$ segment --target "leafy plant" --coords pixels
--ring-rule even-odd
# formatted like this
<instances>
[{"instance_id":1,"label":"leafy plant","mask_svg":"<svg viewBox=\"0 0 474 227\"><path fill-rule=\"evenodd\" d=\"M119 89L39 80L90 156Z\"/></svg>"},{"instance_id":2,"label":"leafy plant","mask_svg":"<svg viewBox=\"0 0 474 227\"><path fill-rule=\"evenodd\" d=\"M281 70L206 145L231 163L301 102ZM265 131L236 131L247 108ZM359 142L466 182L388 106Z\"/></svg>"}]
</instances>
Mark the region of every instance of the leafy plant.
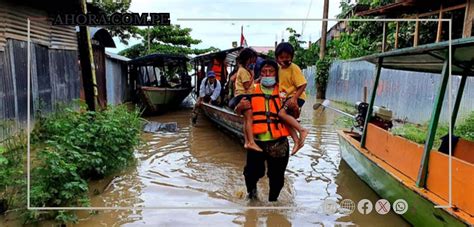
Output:
<instances>
[{"instance_id":1,"label":"leafy plant","mask_svg":"<svg viewBox=\"0 0 474 227\"><path fill-rule=\"evenodd\" d=\"M426 138L428 130L428 124L420 125L418 125L410 123L406 123L398 127L393 128L391 132L395 135L398 135L412 141L420 144L424 144L426 142ZM434 149L438 149L441 144L441 137L447 134L449 129L447 125L443 124L439 125L436 131L433 147Z\"/></svg>"},{"instance_id":2,"label":"leafy plant","mask_svg":"<svg viewBox=\"0 0 474 227\"><path fill-rule=\"evenodd\" d=\"M88 179L99 179L117 172L134 163L134 147L139 144L139 138L142 122L138 110L129 111L126 106L110 106L101 112L86 111L83 106L79 111L66 107L48 116L40 116L33 132L33 144L37 151L34 157L35 168L32 172L31 201L32 206L39 207L47 206L52 207L89 206L88 191ZM31 212L27 213L27 222L33 222L43 218L53 218L57 221L65 223L77 220L75 213L64 211L53 211L45 213Z\"/></svg>"},{"instance_id":3,"label":"leafy plant","mask_svg":"<svg viewBox=\"0 0 474 227\"><path fill-rule=\"evenodd\" d=\"M26 140L26 135L22 132L11 135L4 135L5 137L0 143L0 214L6 211L7 209L15 207L20 207L22 193L22 189L25 184L23 164L25 160ZM8 122L0 122L0 129L3 130L11 126Z\"/></svg>"},{"instance_id":4,"label":"leafy plant","mask_svg":"<svg viewBox=\"0 0 474 227\"><path fill-rule=\"evenodd\" d=\"M326 58L320 59L318 60L316 64L316 74L315 78L316 82L318 95L317 97L325 98L325 93L329 76L329 71L332 60L328 57L324 57Z\"/></svg>"},{"instance_id":5,"label":"leafy plant","mask_svg":"<svg viewBox=\"0 0 474 227\"><path fill-rule=\"evenodd\" d=\"M461 136L463 138L467 140L472 141L474 142L474 111L470 113L464 121L455 128L455 135Z\"/></svg>"}]
</instances>

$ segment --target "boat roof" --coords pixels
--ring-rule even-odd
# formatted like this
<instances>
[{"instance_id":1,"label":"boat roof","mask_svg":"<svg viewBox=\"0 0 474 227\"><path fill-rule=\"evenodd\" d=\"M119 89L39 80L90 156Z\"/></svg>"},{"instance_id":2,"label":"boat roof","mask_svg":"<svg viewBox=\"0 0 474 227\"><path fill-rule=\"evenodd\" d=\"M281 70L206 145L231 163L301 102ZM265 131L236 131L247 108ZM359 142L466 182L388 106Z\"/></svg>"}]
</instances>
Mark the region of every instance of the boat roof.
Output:
<instances>
[{"instance_id":1,"label":"boat roof","mask_svg":"<svg viewBox=\"0 0 474 227\"><path fill-rule=\"evenodd\" d=\"M421 72L440 73L442 72L443 64L449 53L449 41L444 41L415 47L405 48L366 56L354 59L351 61L357 61L364 60L376 64L379 58L383 58L382 68ZM469 76L474 76L472 63L474 60L474 37L458 39L451 41L452 49L452 75L462 75L465 70L469 70Z\"/></svg>"},{"instance_id":2,"label":"boat roof","mask_svg":"<svg viewBox=\"0 0 474 227\"><path fill-rule=\"evenodd\" d=\"M192 63L195 64L199 62L203 63L205 65L209 64L215 57L217 57L225 55L226 57L226 62L231 64L235 63L235 61L239 53L243 48L244 47L235 47L237 48L233 48L215 52L198 55L192 59L191 60Z\"/></svg>"},{"instance_id":3,"label":"boat roof","mask_svg":"<svg viewBox=\"0 0 474 227\"><path fill-rule=\"evenodd\" d=\"M181 64L184 62L190 61L188 60L190 59L186 56L181 54L170 54L156 53L152 54L136 58L128 62L130 64L138 66L145 66L152 65L157 66L170 65Z\"/></svg>"}]
</instances>

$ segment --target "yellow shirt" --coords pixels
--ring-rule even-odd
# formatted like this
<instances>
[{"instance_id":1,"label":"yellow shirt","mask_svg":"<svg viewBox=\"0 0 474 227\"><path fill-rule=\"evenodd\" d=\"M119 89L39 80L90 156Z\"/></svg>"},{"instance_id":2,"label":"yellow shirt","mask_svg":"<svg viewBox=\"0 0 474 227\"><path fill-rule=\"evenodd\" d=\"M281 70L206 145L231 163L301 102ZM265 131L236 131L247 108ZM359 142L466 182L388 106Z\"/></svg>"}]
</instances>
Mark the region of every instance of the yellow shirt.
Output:
<instances>
[{"instance_id":1,"label":"yellow shirt","mask_svg":"<svg viewBox=\"0 0 474 227\"><path fill-rule=\"evenodd\" d=\"M235 96L241 95L244 94L251 94L254 92L255 88L254 81L252 76L248 70L241 66L239 66L239 68L236 74L235 89ZM251 84L248 90L245 89L243 83L250 81L251 81Z\"/></svg>"},{"instance_id":2,"label":"yellow shirt","mask_svg":"<svg viewBox=\"0 0 474 227\"><path fill-rule=\"evenodd\" d=\"M291 64L288 68L284 69L280 66L279 71L279 83L280 91L281 95L282 95L287 98L294 96L298 87L303 85L307 83L307 82L300 68L296 64L292 63ZM303 91L299 98L305 100L306 96L305 92Z\"/></svg>"}]
</instances>

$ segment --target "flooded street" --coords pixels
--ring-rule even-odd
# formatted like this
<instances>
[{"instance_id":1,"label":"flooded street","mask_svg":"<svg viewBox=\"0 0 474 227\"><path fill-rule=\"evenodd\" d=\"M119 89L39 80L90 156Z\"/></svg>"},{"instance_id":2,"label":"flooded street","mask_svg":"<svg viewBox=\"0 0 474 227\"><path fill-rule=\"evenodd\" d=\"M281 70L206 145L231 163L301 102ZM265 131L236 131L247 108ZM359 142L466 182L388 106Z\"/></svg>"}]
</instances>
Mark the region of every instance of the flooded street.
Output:
<instances>
[{"instance_id":1,"label":"flooded street","mask_svg":"<svg viewBox=\"0 0 474 227\"><path fill-rule=\"evenodd\" d=\"M247 201L243 173L245 162L246 152L237 139L220 130L201 114L195 128L190 123L190 109L176 111L160 116L147 118L151 121L166 122L177 122L179 129L177 133L144 134L144 144L137 153L138 164L108 183L111 179L93 183L92 187L105 192L92 197L90 205L98 207L126 207L145 208L141 210L100 210L94 215L89 216L83 211L79 212L81 218L78 224L70 225L79 227L100 226L201 226L209 225L222 226L321 226L348 225L373 226L377 225L392 226L408 226L407 222L392 212L385 215L380 215L374 211L368 215L362 215L356 210L350 215L337 214L325 215L321 207L326 198L339 202L347 198L357 202L362 199L368 199L375 203L379 198L350 168L341 158L338 139L333 121L339 116L328 110L321 113L311 110L315 100L308 100L302 113L302 124L311 131L302 150L296 155L291 157L287 168L285 185L277 203L267 203L268 185L266 176L259 183L258 201ZM245 210L237 206L270 206L293 207L292 209L270 210Z\"/></svg>"}]
</instances>

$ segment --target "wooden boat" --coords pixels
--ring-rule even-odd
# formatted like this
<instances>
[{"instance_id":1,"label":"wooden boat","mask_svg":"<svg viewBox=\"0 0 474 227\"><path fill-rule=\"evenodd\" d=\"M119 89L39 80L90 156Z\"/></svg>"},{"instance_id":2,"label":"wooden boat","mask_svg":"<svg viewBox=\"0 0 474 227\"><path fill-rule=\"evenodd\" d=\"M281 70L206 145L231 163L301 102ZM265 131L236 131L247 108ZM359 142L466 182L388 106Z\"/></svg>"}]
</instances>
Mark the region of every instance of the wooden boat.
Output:
<instances>
[{"instance_id":1,"label":"wooden boat","mask_svg":"<svg viewBox=\"0 0 474 227\"><path fill-rule=\"evenodd\" d=\"M220 106L216 106L204 103L201 106L201 111L213 122L218 126L230 132L234 135L242 139L243 139L242 127L243 117L236 114L229 108L225 107L227 103L224 103ZM206 54L199 55L190 60L194 67L195 72L200 72L199 75L205 75L206 68L208 69L212 68L211 64L214 59L220 59L225 61L225 65L229 68L223 68L222 71L230 72L234 70L237 64L236 62L236 58L243 47L238 47L230 49ZM220 80L223 90L221 97L224 100L228 100L227 93L228 95L229 83L228 72ZM195 96L199 93L199 85L204 77L195 76L197 87L196 85ZM265 60L270 57L260 53L257 55Z\"/></svg>"},{"instance_id":2,"label":"wooden boat","mask_svg":"<svg viewBox=\"0 0 474 227\"><path fill-rule=\"evenodd\" d=\"M221 65L229 67L221 70L226 71L225 76L222 76L220 82L223 88L221 98L223 100L228 100L227 93L228 95L229 83L228 72L232 71L236 66L236 58L238 54L243 48L241 47L234 48L225 50L206 54L199 55L190 60L196 73L195 80L195 84L197 84L194 94L196 97L199 93L200 84L204 77L206 70L211 70L214 59L218 59L226 63ZM219 106L203 103L200 108L201 112L219 127L223 128L239 138L243 138L242 129L243 121L243 117L236 114L231 110L225 106L225 103Z\"/></svg>"},{"instance_id":3,"label":"wooden boat","mask_svg":"<svg viewBox=\"0 0 474 227\"><path fill-rule=\"evenodd\" d=\"M415 226L459 226L474 225L474 179L474 143L460 139L456 146L452 151L452 177L450 182L449 156L443 153L433 149L433 142L449 77L449 42L443 42L411 48L401 49L365 57L356 60L365 60L376 64L376 73L373 87L377 88L382 68L441 73L442 79L434 105L425 145L421 146L406 139L392 134L370 122L377 89L373 89L363 130L361 134L339 130L338 134L341 147L342 157L360 178L364 181L377 193L392 204L399 199L407 200L409 210L401 216ZM473 75L472 66L474 58L474 39L470 38L452 41L452 74L462 76L455 103L451 120L454 126L467 77ZM451 181L453 188L448 187Z\"/></svg>"},{"instance_id":4,"label":"wooden boat","mask_svg":"<svg viewBox=\"0 0 474 227\"><path fill-rule=\"evenodd\" d=\"M163 112L170 108L179 106L185 98L189 95L192 90L191 82L191 78L188 74L187 69L187 63L189 60L186 56L173 54L161 54L157 53L137 58L130 61L130 72L132 84L136 83L135 92L136 100L146 107L146 111L151 112Z\"/></svg>"},{"instance_id":5,"label":"wooden boat","mask_svg":"<svg viewBox=\"0 0 474 227\"><path fill-rule=\"evenodd\" d=\"M242 131L243 125L243 117L236 114L231 109L226 107L226 102L219 106L203 103L200 108L203 113L207 117L219 127L224 129L243 140L243 135ZM206 54L199 55L190 60L194 67L195 72L200 72L199 75L205 75L206 68L209 70L214 59L220 59L224 61L227 68L223 68L222 71L230 72L234 70L237 64L236 62L236 58L243 47L238 47L230 49ZM226 76L221 77L220 82L223 88L223 91L221 97L224 100L228 100L227 93L228 95L229 83L228 73L225 73ZM199 93L199 85L204 77L195 76L197 87L196 85L195 96ZM265 59L270 58L267 55L259 53L258 57Z\"/></svg>"}]
</instances>

